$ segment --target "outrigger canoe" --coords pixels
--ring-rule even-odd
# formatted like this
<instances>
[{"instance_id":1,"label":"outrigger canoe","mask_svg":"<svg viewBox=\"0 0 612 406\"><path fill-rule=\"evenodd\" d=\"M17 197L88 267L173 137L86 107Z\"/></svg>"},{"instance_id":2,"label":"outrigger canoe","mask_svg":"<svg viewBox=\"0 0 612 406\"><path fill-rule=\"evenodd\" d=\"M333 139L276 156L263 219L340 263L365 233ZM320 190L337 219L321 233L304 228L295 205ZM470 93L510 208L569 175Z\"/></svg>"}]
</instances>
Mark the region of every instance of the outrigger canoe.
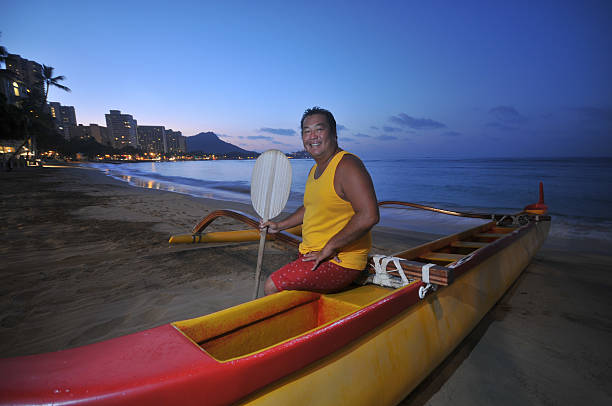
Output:
<instances>
[{"instance_id":1,"label":"outrigger canoe","mask_svg":"<svg viewBox=\"0 0 612 406\"><path fill-rule=\"evenodd\" d=\"M501 297L528 264L548 234L551 220L541 199L517 214L504 216L454 212L401 202L381 202L380 205L398 204L438 211L446 214L490 219L486 223L390 256L371 258L367 283L340 293L328 294L300 291L284 291L201 317L172 323L148 330L69 350L0 360L0 404L38 404L215 405L239 404L250 405L394 405L401 401L454 349ZM213 213L198 224L192 236L176 238L185 242L249 240L258 231L236 232L229 235L203 234L204 228L217 217L228 215L257 228L257 221L237 212L222 211ZM296 246L301 239L298 228L273 237Z\"/></svg>"}]
</instances>

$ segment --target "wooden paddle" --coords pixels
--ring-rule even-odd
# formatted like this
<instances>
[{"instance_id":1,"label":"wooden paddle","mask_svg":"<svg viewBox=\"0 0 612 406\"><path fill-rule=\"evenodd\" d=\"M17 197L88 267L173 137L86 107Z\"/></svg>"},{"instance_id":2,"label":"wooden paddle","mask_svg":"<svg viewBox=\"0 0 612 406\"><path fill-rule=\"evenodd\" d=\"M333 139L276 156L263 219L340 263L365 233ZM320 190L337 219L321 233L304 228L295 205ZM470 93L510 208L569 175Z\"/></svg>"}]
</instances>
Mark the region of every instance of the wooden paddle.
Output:
<instances>
[{"instance_id":1,"label":"wooden paddle","mask_svg":"<svg viewBox=\"0 0 612 406\"><path fill-rule=\"evenodd\" d=\"M291 188L292 172L291 164L285 154L278 150L267 150L258 157L253 170L251 182L251 198L252 204L257 214L261 217L264 222L279 215L287 202ZM263 260L263 255L267 232L267 228L263 228L260 232L260 239L255 277L256 281L253 297L253 300L257 298L259 289L261 268Z\"/></svg>"}]
</instances>

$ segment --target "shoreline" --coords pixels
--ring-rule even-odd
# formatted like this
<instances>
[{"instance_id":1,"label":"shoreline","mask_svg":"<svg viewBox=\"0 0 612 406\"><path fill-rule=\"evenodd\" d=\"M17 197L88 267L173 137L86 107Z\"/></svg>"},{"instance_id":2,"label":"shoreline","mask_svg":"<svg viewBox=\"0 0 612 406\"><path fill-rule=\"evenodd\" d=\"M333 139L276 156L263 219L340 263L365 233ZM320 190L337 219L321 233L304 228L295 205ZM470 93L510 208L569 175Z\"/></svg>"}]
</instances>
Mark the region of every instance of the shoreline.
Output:
<instances>
[{"instance_id":1,"label":"shoreline","mask_svg":"<svg viewBox=\"0 0 612 406\"><path fill-rule=\"evenodd\" d=\"M256 215L251 207L240 203L203 198L167 191L136 187L108 176L99 170L69 165L51 167L27 168L0 174L4 197L2 207L5 219L2 224L1 265L0 330L0 357L26 355L75 347L146 329L170 322L200 316L251 300L258 242L207 244L167 244L170 235L190 233L195 224L213 210L227 208ZM389 254L430 239L428 234L400 235L389 229L380 231L377 252ZM297 250L280 242L268 242L262 270L263 278L297 256ZM208 231L244 229L245 225L229 218L219 218L208 227Z\"/></svg>"},{"instance_id":2,"label":"shoreline","mask_svg":"<svg viewBox=\"0 0 612 406\"><path fill-rule=\"evenodd\" d=\"M52 351L83 345L213 312L251 299L258 242L208 245L167 245L170 234L188 234L195 223L215 208L230 208L254 214L249 205L132 186L94 169L72 166L50 168L23 168L0 175L3 193L1 236L0 358ZM500 404L537 403L572 404L587 398L604 405L612 401L611 372L612 304L610 297L612 256L601 247L593 247L581 240L556 241L548 240L508 292L452 355L401 404ZM438 236L377 226L374 232L374 252L392 254ZM278 242L267 243L262 273L267 275L295 257L295 249ZM232 220L219 219L210 226L211 231L242 228Z\"/></svg>"},{"instance_id":3,"label":"shoreline","mask_svg":"<svg viewBox=\"0 0 612 406\"><path fill-rule=\"evenodd\" d=\"M612 220L606 219L597 222L592 218L586 219L576 218L563 214L550 214L552 218L552 225L550 233L545 243L545 247L561 250L570 250L600 254L607 254L612 243L612 233L609 228L612 224ZM448 235L463 231L487 221L462 217L448 216L426 211L394 206L385 206L381 211L381 218L377 228L388 228L409 233L418 233L442 235ZM206 190L191 190L187 187L175 187L172 182L168 183L163 181L138 174L113 174L107 173L108 169L104 169L90 164L74 163L78 167L96 169L114 179L132 186L145 188L162 190L186 195L212 202L223 202L228 206L238 205L249 210L251 206L248 185L242 184L238 186L218 188L213 186ZM473 208L457 209L477 212L510 214L520 210L518 206L513 209L501 210L497 208ZM298 203L290 198L283 212L290 211L296 208Z\"/></svg>"}]
</instances>

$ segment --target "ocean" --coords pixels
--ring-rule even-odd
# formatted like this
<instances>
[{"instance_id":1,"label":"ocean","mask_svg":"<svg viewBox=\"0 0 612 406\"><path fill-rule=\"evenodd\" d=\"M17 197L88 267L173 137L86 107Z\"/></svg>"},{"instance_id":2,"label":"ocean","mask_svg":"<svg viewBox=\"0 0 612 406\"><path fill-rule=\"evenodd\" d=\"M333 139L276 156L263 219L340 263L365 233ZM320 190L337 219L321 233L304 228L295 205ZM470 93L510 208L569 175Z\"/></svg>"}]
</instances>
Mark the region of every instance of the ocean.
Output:
<instances>
[{"instance_id":1,"label":"ocean","mask_svg":"<svg viewBox=\"0 0 612 406\"><path fill-rule=\"evenodd\" d=\"M537 202L540 180L544 185L545 202L553 219L550 237L590 239L612 242L612 158L488 159L429 159L363 160L372 177L378 199L407 201L440 208L485 213L515 213L528 204ZM201 197L250 203L250 179L255 160L218 160L212 161L147 162L118 164L98 163L90 165L111 176L139 187L159 189ZM381 225L418 231L442 234L460 231L483 220L460 218L418 210L397 208L381 209ZM301 205L306 178L314 161L309 159L293 159L292 163L292 188L286 210L293 210Z\"/></svg>"}]
</instances>

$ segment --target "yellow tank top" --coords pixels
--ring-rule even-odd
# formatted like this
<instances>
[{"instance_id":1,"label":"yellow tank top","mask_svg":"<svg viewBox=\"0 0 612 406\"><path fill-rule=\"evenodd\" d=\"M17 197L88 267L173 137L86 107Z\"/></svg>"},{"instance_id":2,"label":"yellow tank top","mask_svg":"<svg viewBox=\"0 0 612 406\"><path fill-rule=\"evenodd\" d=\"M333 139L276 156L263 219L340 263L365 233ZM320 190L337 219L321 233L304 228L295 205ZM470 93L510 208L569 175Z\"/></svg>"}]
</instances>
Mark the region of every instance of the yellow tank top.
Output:
<instances>
[{"instance_id":1,"label":"yellow tank top","mask_svg":"<svg viewBox=\"0 0 612 406\"><path fill-rule=\"evenodd\" d=\"M355 213L350 203L339 197L334 188L334 179L337 166L341 159L348 152L342 151L334 156L318 179L314 178L317 165L315 164L309 174L306 184L304 198L304 206L305 210L302 228L302 242L299 247L299 252L303 254L312 251L320 251L330 239L344 227ZM342 248L338 255L341 262L331 261L341 266L352 269L362 270L366 267L368 253L371 247L371 234L369 232L358 240Z\"/></svg>"}]
</instances>

